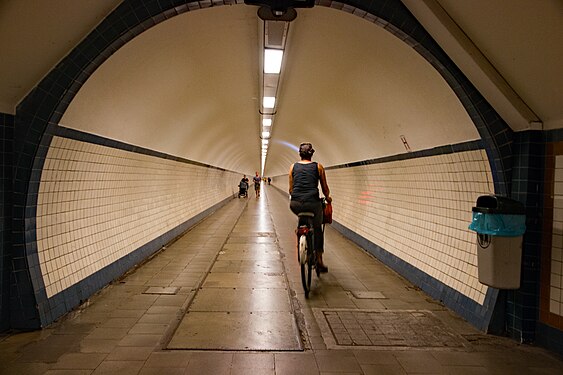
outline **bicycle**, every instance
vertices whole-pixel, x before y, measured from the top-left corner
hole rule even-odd
[[[311,289],[312,273],[312,269],[315,268],[318,278],[320,273],[317,267],[317,258],[316,253],[314,250],[314,230],[313,225],[314,213],[310,212],[302,212],[298,214],[298,225],[296,232],[298,241],[297,244],[298,260],[300,264],[302,284],[305,292],[305,297],[308,298]]]

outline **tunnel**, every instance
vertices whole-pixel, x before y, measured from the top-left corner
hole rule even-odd
[[[43,330],[77,309],[110,284],[159,254],[189,231],[236,203],[241,175],[271,177],[264,193],[288,197],[288,168],[298,160],[297,146],[306,140],[315,146],[315,160],[324,165],[334,201],[333,230],[482,332],[506,336],[519,343],[536,344],[562,354],[563,304],[558,164],[563,136],[562,90],[563,7],[556,1],[543,0],[540,5],[519,0],[518,6],[478,3],[477,9],[445,0],[330,1],[288,2],[298,15],[293,20],[261,19],[257,7],[240,0],[168,1],[145,0],[105,1],[89,10],[60,1],[49,13],[67,15],[60,21],[82,23],[63,53],[52,56],[48,70],[28,79],[31,84],[17,91],[7,76],[2,108],[3,150],[3,200],[1,286],[2,330]],[[468,229],[477,197],[484,195],[509,197],[525,205],[526,232],[523,238],[520,288],[506,291],[479,282],[475,233]],[[264,49],[283,50],[283,59],[278,73],[264,73]],[[0,7],[4,17],[33,13],[10,1]],[[501,56],[518,49],[517,40],[527,53],[502,61]],[[504,24],[508,19],[522,21],[522,29]],[[13,64],[33,65],[32,54]],[[267,95],[276,99],[272,106],[262,102]],[[44,45],[39,53],[55,48]],[[494,46],[504,47],[496,56]]]

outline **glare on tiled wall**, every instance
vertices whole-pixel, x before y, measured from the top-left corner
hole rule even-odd
[[[416,158],[344,168],[328,169],[327,176],[334,201],[334,219],[344,226],[401,259],[478,303],[484,302],[487,287],[479,283],[477,271],[477,257],[474,233],[467,229],[473,215],[471,211],[478,196],[495,193],[488,160],[484,149]]]

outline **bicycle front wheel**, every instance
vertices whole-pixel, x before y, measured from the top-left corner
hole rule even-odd
[[[308,298],[311,286],[312,274],[312,264],[311,260],[308,255],[308,248],[307,239],[305,235],[301,235],[299,239],[300,260],[301,274],[302,283],[306,298]]]

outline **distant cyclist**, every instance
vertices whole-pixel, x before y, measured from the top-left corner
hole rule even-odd
[[[260,193],[260,188],[261,180],[262,180],[257,171],[254,177],[253,178],[254,185],[256,196],[257,197],[259,197]]]
[[[311,143],[301,143],[299,149],[299,153],[301,160],[291,165],[289,172],[289,192],[291,197],[290,204],[291,211],[297,215],[301,212],[314,212],[314,243],[317,256],[317,267],[320,272],[328,272],[328,267],[323,263],[324,241],[322,228],[323,212],[322,202],[319,196],[318,184],[320,183],[323,194],[328,202],[331,202],[330,191],[327,182],[324,167],[319,163],[311,161],[313,153],[315,152]]]

